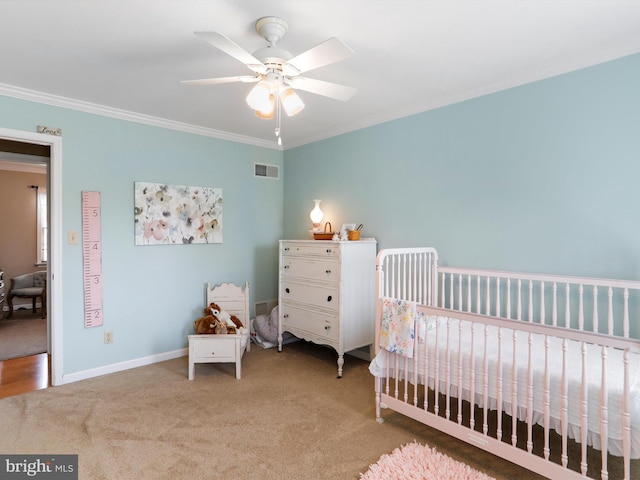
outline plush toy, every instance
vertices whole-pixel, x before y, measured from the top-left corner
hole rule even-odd
[[[206,307],[203,312],[204,316],[194,321],[194,329],[197,334],[227,334],[228,332],[227,325],[216,318],[212,313],[210,307]]]
[[[216,333],[215,331],[217,322],[216,318],[211,315],[207,315],[194,321],[194,328],[197,334],[211,334]]]
[[[226,326],[227,332],[225,333],[233,334],[237,333],[239,329],[243,328],[243,324],[236,315],[232,315],[225,311],[218,305],[212,302],[208,307],[206,311],[212,316],[222,325]]]

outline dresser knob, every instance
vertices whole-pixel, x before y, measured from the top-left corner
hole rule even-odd
[[[326,253],[330,253],[333,251],[331,249],[327,249],[326,252]]]
[[[324,329],[327,330],[331,329],[330,328],[330,325],[325,325]]]
[[[289,247],[285,247],[284,249],[285,253],[287,251],[289,251]]]
[[[289,265],[285,265],[284,268],[285,269],[289,269]]]
[[[284,314],[283,317],[283,318],[287,318],[290,316],[288,314]]]
[[[290,289],[288,288],[286,288],[285,291],[286,293],[290,293]]]
[[[326,270],[325,272],[326,274],[330,274],[331,272],[331,270]]]
[[[328,303],[329,302],[332,300],[332,296],[328,296],[327,299]]]

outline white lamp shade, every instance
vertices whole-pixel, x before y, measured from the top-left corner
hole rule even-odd
[[[284,109],[288,116],[293,116],[303,110],[305,106],[300,98],[291,87],[284,87],[280,93],[281,102]]]
[[[315,205],[313,209],[310,213],[310,218],[314,226],[314,227],[318,227],[323,218],[323,213],[319,205],[321,201],[322,200],[316,199],[314,199]]]

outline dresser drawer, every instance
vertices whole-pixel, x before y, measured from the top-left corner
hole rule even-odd
[[[236,345],[235,335],[231,336],[223,335],[201,335],[203,336],[191,337],[189,339],[190,355],[201,362],[205,359],[212,361],[225,361],[234,362],[236,357],[235,353]]]
[[[312,242],[304,242],[299,243],[295,242],[281,242],[282,255],[286,256],[292,255],[297,256],[315,256],[320,257],[339,258],[340,250],[339,244],[331,242],[318,242],[317,244]]]
[[[291,301],[317,307],[333,310],[338,310],[339,304],[339,291],[337,286],[319,286],[293,282],[285,279],[281,283],[282,293],[282,301],[287,303]]]
[[[338,274],[339,264],[331,259],[316,259],[292,256],[283,256],[282,261],[282,274],[286,276],[306,278],[319,281],[337,281],[339,277]]]
[[[334,315],[311,311],[286,304],[280,306],[283,330],[288,332],[290,327],[295,333],[301,333],[294,330],[298,330],[317,336],[325,338],[331,341],[336,341],[338,338],[339,330],[337,317]]]

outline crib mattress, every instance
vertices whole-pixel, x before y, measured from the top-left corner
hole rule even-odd
[[[435,388],[435,377],[438,372],[438,390],[444,394],[448,383],[450,395],[471,401],[471,385],[474,385],[473,403],[483,405],[484,357],[486,350],[489,375],[488,384],[488,409],[497,409],[498,395],[497,372],[502,371],[502,410],[522,420],[526,419],[528,399],[528,370],[531,363],[533,375],[533,422],[542,424],[544,417],[544,404],[545,364],[549,375],[550,405],[550,427],[561,433],[563,358],[563,339],[555,337],[517,332],[515,343],[517,409],[512,408],[514,330],[489,326],[477,323],[472,336],[472,322],[442,317],[420,315],[417,325],[418,348],[413,359],[402,357],[382,349],[370,363],[369,370],[374,376],[382,378],[388,376],[402,381],[408,371],[408,381],[414,383],[417,368],[417,384],[425,384],[425,364],[430,388]],[[622,455],[622,410],[624,378],[622,350],[607,348],[606,384],[608,391],[608,449],[614,455]],[[587,443],[601,450],[600,425],[600,405],[602,366],[602,346],[586,345],[586,376],[588,387],[588,428]],[[566,370],[568,378],[568,436],[578,442],[581,438],[581,415],[579,407],[582,397],[582,342],[568,340]],[[631,435],[631,458],[640,458],[640,353],[629,352],[629,372]],[[549,342],[548,354],[545,361],[545,337]],[[475,379],[472,384],[472,356],[475,367]],[[458,372],[459,357],[463,368]],[[438,362],[436,362],[436,343],[438,347]]]

